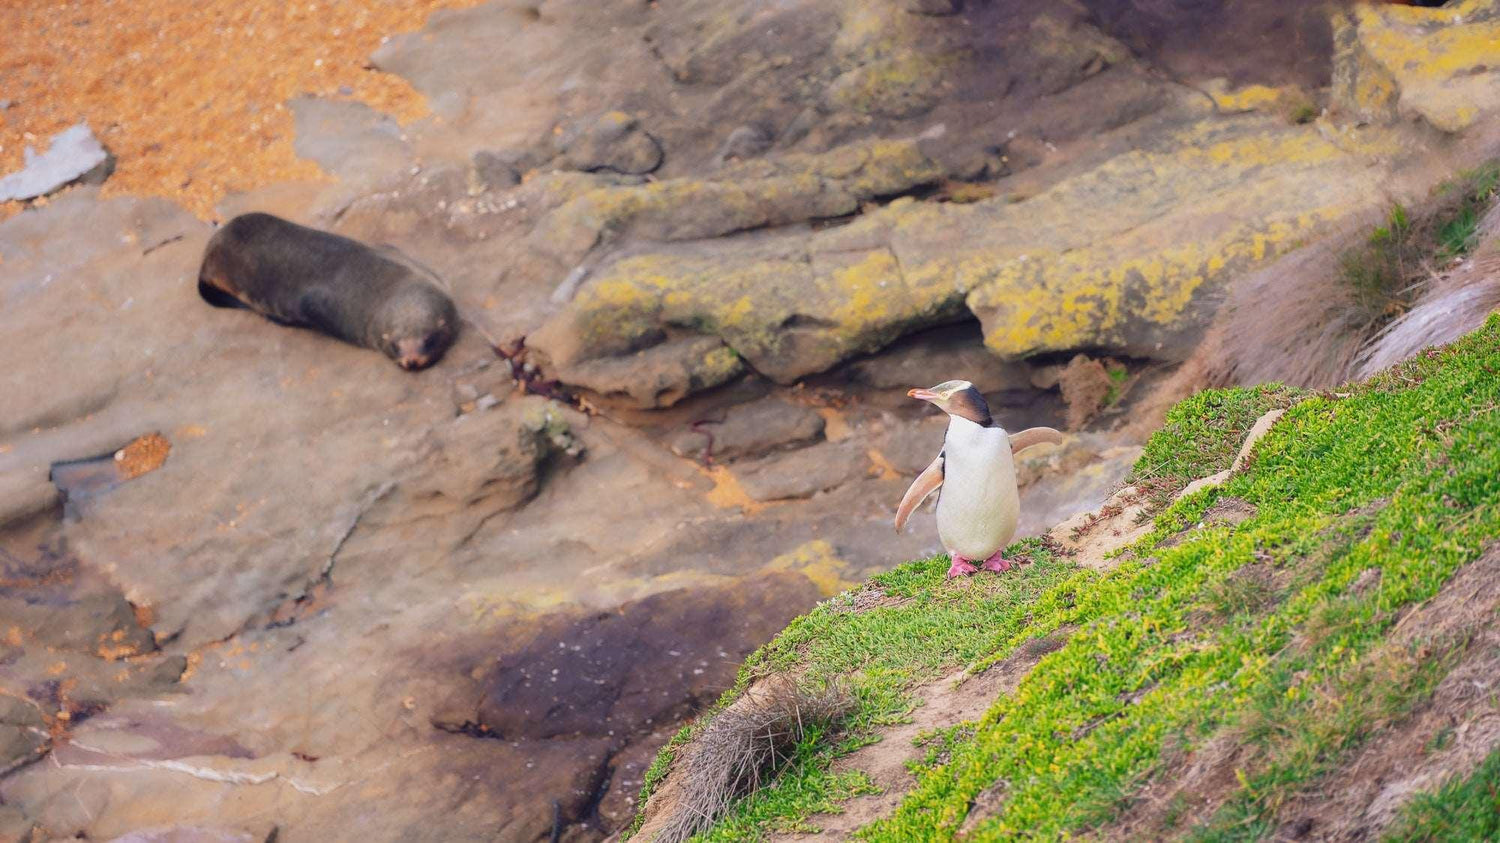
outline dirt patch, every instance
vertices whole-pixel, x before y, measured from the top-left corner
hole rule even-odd
[[[1080,513],[1058,525],[1046,534],[1062,554],[1076,564],[1093,569],[1104,570],[1114,567],[1116,563],[1109,555],[1120,548],[1127,547],[1151,531],[1151,521],[1143,519],[1146,504],[1137,487],[1126,487],[1110,497],[1102,507],[1092,512]]]
[[[1207,509],[1198,523],[1162,540],[1157,546],[1167,548],[1179,545],[1193,536],[1199,529],[1210,526],[1235,526],[1253,517],[1257,511],[1256,507],[1243,499],[1230,496],[1221,499]]]
[[[1238,497],[1229,496],[1222,498],[1214,504],[1203,514],[1202,521],[1206,524],[1230,526],[1239,524],[1253,517],[1257,512],[1257,508],[1252,504]]]
[[[979,675],[970,675],[964,669],[914,690],[912,695],[924,703],[912,712],[912,720],[883,730],[880,742],[867,746],[836,762],[836,772],[859,770],[869,776],[881,793],[858,797],[845,802],[843,814],[811,816],[809,823],[820,828],[818,832],[772,835],[770,841],[844,840],[858,829],[891,813],[916,781],[907,768],[907,762],[921,759],[926,751],[913,743],[920,735],[980,718],[999,696],[1013,692],[1042,657],[1058,648],[1066,638],[1066,631],[1029,642],[1003,661]]]
[[[881,589],[865,586],[849,594],[848,597],[832,604],[832,611],[844,613],[862,613],[881,608],[893,608],[909,604],[912,599],[889,595]]]
[[[1461,659],[1439,684],[1432,698],[1405,718],[1386,727],[1342,766],[1287,802],[1278,814],[1278,839],[1357,840],[1375,839],[1414,794],[1434,790],[1450,777],[1466,775],[1500,744],[1500,706],[1493,693],[1500,669],[1500,549],[1492,549],[1475,562],[1460,570],[1433,600],[1405,616],[1382,649],[1400,653],[1425,642],[1468,641]],[[1185,755],[1167,748],[1160,774],[1138,791],[1134,805],[1122,818],[1095,833],[1095,839],[1166,839],[1172,832],[1205,823],[1240,786],[1236,771],[1246,768],[1245,749],[1234,731],[1223,731],[1197,750]]]

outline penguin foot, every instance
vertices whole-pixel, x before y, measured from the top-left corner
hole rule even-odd
[[[957,556],[953,556],[951,565],[946,576],[950,579],[959,576],[967,576],[975,573],[979,570],[963,557]]]
[[[982,569],[994,572],[1005,572],[1018,565],[1006,559],[997,551],[982,564]]]

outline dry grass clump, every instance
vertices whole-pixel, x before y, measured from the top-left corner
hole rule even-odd
[[[1201,389],[1278,382],[1305,388],[1331,388],[1354,378],[1365,379],[1429,346],[1445,344],[1478,328],[1500,300],[1500,163],[1493,162],[1458,175],[1422,203],[1394,206],[1385,215],[1356,220],[1339,233],[1293,252],[1234,283],[1196,352],[1137,408],[1130,432],[1142,438],[1156,428],[1167,408]]]
[[[737,701],[718,713],[693,739],[672,775],[680,784],[680,800],[653,838],[654,843],[678,843],[706,830],[727,811],[732,802],[755,791],[792,757],[798,745],[813,732],[832,729],[855,709],[855,697],[844,685],[834,685],[819,689],[804,688],[788,677],[765,680],[752,687]]]

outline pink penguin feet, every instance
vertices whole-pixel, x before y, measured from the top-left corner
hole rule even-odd
[[[1004,558],[999,550],[983,562],[982,567],[983,570],[995,572],[1007,572],[1018,565]]]
[[[952,555],[952,564],[949,569],[946,576],[950,579],[959,576],[967,576],[976,573],[979,569],[970,563],[970,561],[961,556],[956,555]]]

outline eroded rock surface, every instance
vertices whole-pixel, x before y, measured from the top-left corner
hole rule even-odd
[[[442,364],[413,376],[373,353],[200,302],[193,283],[210,226],[162,199],[110,198],[84,187],[0,223],[0,313],[14,358],[0,385],[0,834],[107,839],[592,839],[623,825],[653,750],[730,680],[743,655],[808,606],[898,562],[940,550],[930,511],[893,536],[893,504],[942,446],[943,418],[903,393],[959,376],[977,383],[1007,429],[1063,424],[1056,368],[1078,350],[1127,356],[1138,369],[1190,349],[1206,299],[1230,276],[1379,201],[1410,158],[1446,155],[1430,131],[1486,122],[1488,75],[1453,64],[1494,4],[1468,0],[1455,24],[1383,7],[1333,26],[1303,10],[1228,10],[1206,46],[1187,29],[1140,29],[1153,12],[1126,2],[910,3],[653,4],[551,0],[536,7],[499,2],[434,15],[423,32],[395,35],[371,60],[424,92],[434,114],[405,126],[355,103],[297,99],[298,150],[334,177],[227,198],[220,213],[266,210],[402,250],[443,278],[467,322]],[[1136,451],[1089,431],[1021,461],[1026,534],[1103,501]],[[1289,122],[1254,85],[1316,90],[1356,60],[1385,68],[1399,92],[1388,115],[1423,114],[1424,126],[1384,119]],[[171,445],[157,469],[90,493],[62,494],[48,476],[55,462],[104,455],[153,432]],[[1307,39],[1250,39],[1242,56],[1223,39],[1280,20]],[[1394,62],[1394,38],[1422,44],[1415,65]]]

